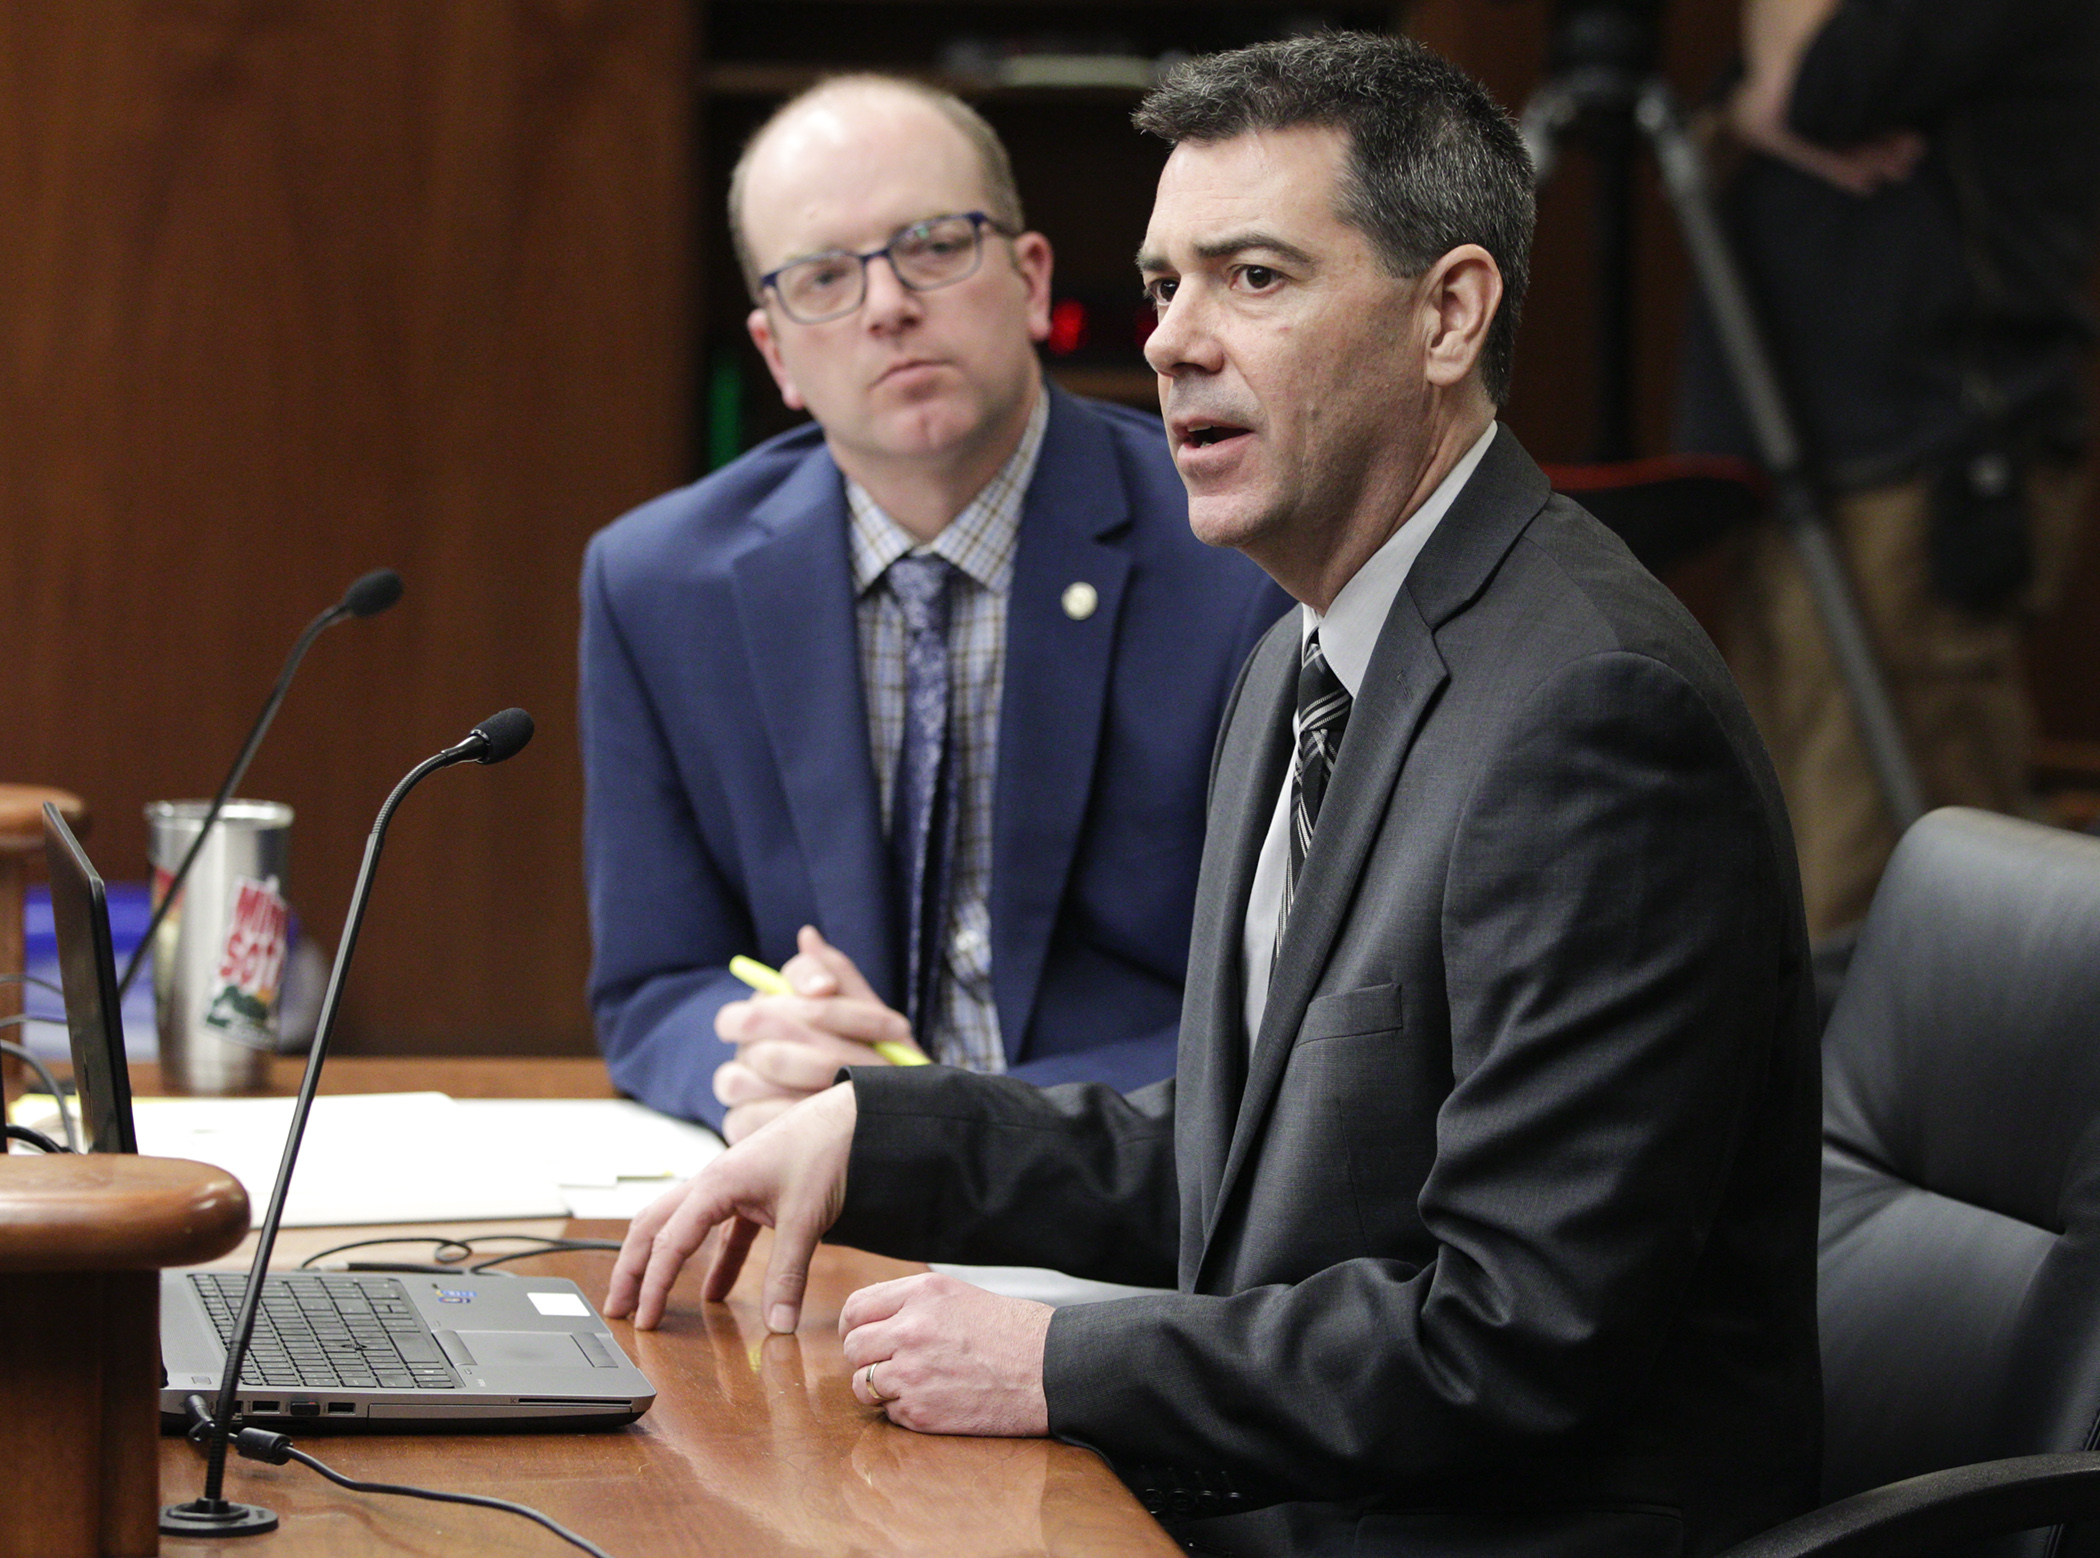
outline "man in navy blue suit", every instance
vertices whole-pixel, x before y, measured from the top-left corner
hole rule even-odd
[[[583,578],[582,719],[587,782],[587,867],[596,956],[590,992],[612,1078],[635,1097],[741,1137],[890,1041],[946,1063],[1042,1081],[1097,1080],[1128,1090],[1172,1073],[1212,740],[1239,664],[1288,603],[1245,559],[1194,540],[1157,418],[1074,399],[1045,385],[1033,346],[1048,330],[1051,246],[1024,226],[1006,155],[986,124],[960,101],[906,82],[866,76],[829,81],[788,105],[752,139],[731,181],[731,226],[755,302],[748,326],[788,405],[815,418],[705,479],[635,510],[593,539]],[[863,971],[890,1011],[836,998],[816,951],[827,937]],[[787,967],[798,994],[754,996],[726,968],[737,953]]]

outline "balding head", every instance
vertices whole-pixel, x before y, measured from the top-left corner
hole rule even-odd
[[[887,78],[838,78],[796,100],[759,132],[738,167],[732,199],[740,254],[754,296],[747,326],[788,407],[812,413],[840,470],[871,493],[891,517],[926,540],[966,504],[1018,444],[1041,383],[1034,345],[1048,334],[1051,253],[1047,238],[1022,229],[1003,154],[981,121],[951,98]],[[856,301],[796,315],[761,278],[801,261],[837,278]],[[911,258],[900,264],[892,245],[944,219],[949,272],[931,280]]]
[[[766,186],[769,163],[793,162],[856,142],[871,122],[921,121],[933,143],[950,140],[978,165],[979,206],[1001,229],[1019,233],[1026,225],[1008,154],[992,128],[974,109],[953,95],[906,78],[864,73],[827,78],[781,106],[748,140],[731,174],[728,199],[728,221],[735,252],[754,301],[758,301],[758,278],[763,272],[750,238],[750,200]]]

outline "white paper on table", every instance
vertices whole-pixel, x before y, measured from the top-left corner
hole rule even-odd
[[[568,1215],[569,1202],[532,1152],[494,1149],[453,1099],[434,1093],[319,1096],[313,1103],[282,1222],[297,1227],[554,1217]],[[253,1220],[260,1221],[274,1185],[295,1100],[288,1098],[154,1098],[135,1100],[134,1111],[140,1153],[205,1162],[232,1172],[248,1192]]]
[[[931,1263],[933,1269],[995,1293],[1060,1307],[1122,1298],[1155,1295],[1175,1290],[1116,1284],[1078,1277],[1046,1268]]]
[[[706,1127],[668,1116],[629,1100],[466,1100],[456,1101],[459,1110],[490,1156],[527,1162],[560,1187],[573,1217],[627,1220],[725,1150],[722,1139]]]

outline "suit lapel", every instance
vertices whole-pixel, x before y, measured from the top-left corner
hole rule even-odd
[[[1259,855],[1288,765],[1301,618],[1294,610],[1277,623],[1250,658],[1214,759],[1207,829],[1197,891],[1177,1067],[1176,1108],[1193,1161],[1181,1165],[1198,1195],[1197,1216],[1183,1218],[1183,1267],[1191,1273],[1200,1238],[1212,1225],[1246,1073],[1243,936],[1246,907]]]
[[[1025,500],[1008,609],[1005,676],[1000,709],[993,808],[993,860],[989,897],[994,997],[1008,1063],[1019,1061],[1092,786],[1121,605],[1130,565],[1126,541],[1130,518],[1110,437],[1082,408],[1053,388],[1042,450]],[[1092,610],[1076,619],[1065,606],[1066,591],[1081,583],[1094,591]]]
[[[869,752],[842,479],[821,445],[750,516],[759,538],[732,563],[735,597],[758,706],[753,712],[766,731],[815,897],[820,930],[853,958],[879,994],[895,1005],[898,993],[879,802]]]
[[[1506,430],[1500,431],[1422,552],[1388,612],[1348,723],[1297,889],[1245,1088],[1230,1127],[1230,1146],[1205,1223],[1204,1243],[1207,1256],[1225,1205],[1263,1130],[1303,1019],[1354,900],[1368,854],[1387,819],[1394,787],[1421,724],[1449,676],[1433,635],[1479,594],[1514,541],[1543,506],[1551,491],[1543,475]],[[1244,916],[1251,863],[1235,902]],[[1287,726],[1295,689],[1280,722]]]
[[[1229,1118],[1230,1145],[1205,1227],[1206,1251],[1215,1235],[1220,1215],[1265,1123],[1300,1024],[1356,890],[1358,868],[1385,819],[1388,801],[1415,731],[1447,675],[1428,631],[1404,589],[1390,612],[1350,718],[1298,884],[1237,1113]],[[1277,725],[1286,752],[1296,684],[1292,680]],[[1236,902],[1243,919],[1248,895],[1243,884]]]

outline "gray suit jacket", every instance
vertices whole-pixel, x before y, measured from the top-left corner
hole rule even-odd
[[[1203,1525],[1217,1550],[1654,1555],[1711,1552],[1814,1501],[1820,1413],[1814,1317],[1819,1085],[1791,834],[1761,747],[1717,654],[1680,605],[1591,518],[1558,497],[1505,430],[1419,558],[1388,617],[1350,719],[1297,894],[1251,1066],[1242,1022],[1240,932],[1256,857],[1287,762],[1298,631],[1289,618],[1260,644],[1240,679],[1216,753],[1176,1082],[1124,1098],[1100,1088],[1032,1089],[997,1079],[855,1070],[860,1115],[838,1240],[925,1258],[1036,1262],[1114,1279],[1178,1283],[1179,1294],[1060,1310],[1049,1332],[1044,1377],[1054,1431],[1187,1491],[1198,1513],[1268,1506]]]

